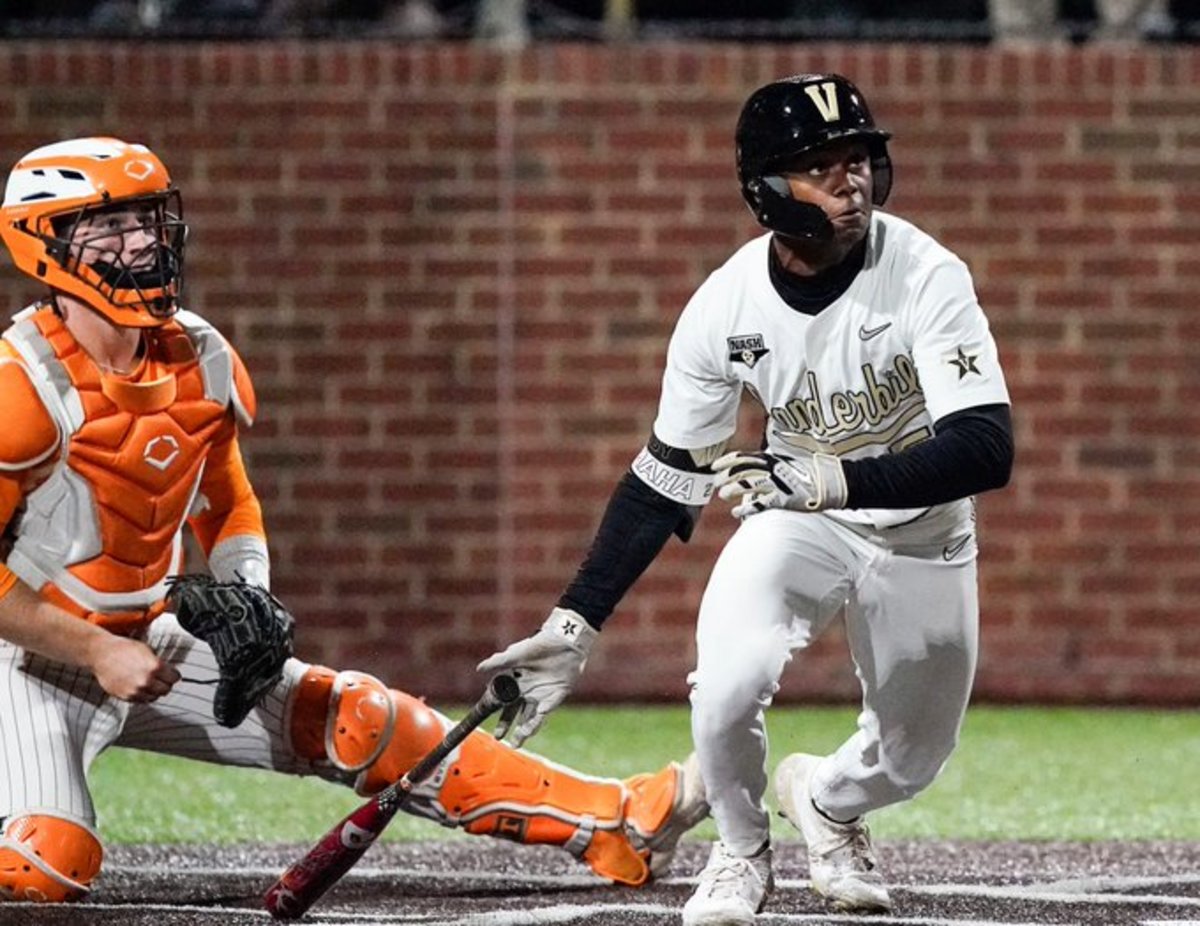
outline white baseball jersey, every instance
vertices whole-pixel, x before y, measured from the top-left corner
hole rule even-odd
[[[671,340],[654,432],[667,445],[692,450],[719,444],[734,435],[742,389],[754,394],[769,414],[768,449],[782,453],[798,447],[854,460],[898,451],[931,437],[935,420],[972,406],[1010,402],[996,349],[965,263],[923,231],[897,217],[876,211],[872,217],[864,266],[845,293],[815,316],[792,309],[775,290],[769,276],[770,233],[750,241],[708,277],[683,310]],[[882,528],[920,520],[945,527],[946,520],[968,517],[969,501],[962,500],[930,509],[828,511],[830,518]],[[711,495],[711,483],[675,481],[643,453],[633,467],[642,479],[664,494],[694,505]]]

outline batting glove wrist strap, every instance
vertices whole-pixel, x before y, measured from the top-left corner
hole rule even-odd
[[[794,456],[763,451],[751,452],[736,451],[725,455],[714,463],[717,479],[718,494],[725,500],[739,502],[731,512],[735,517],[742,518],[772,508],[780,508],[809,512],[844,507],[849,496],[842,464],[836,456],[822,453],[806,453]]]
[[[539,630],[529,638],[514,643],[480,663],[477,670],[489,674],[504,671],[511,672],[521,688],[521,700],[503,711],[494,736],[501,740],[512,730],[511,744],[518,746],[540,729],[548,714],[563,702],[582,673],[592,646],[598,634],[580,615],[569,609],[555,608]]]
[[[578,652],[586,660],[591,648],[599,634],[581,615],[570,609],[555,607],[543,624],[540,632],[561,640],[563,644]]]

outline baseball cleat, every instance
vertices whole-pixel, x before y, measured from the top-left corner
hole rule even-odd
[[[698,886],[683,908],[682,918],[683,926],[752,926],[757,913],[762,910],[774,885],[772,870],[772,849],[767,845],[754,856],[749,858],[732,855],[722,842],[717,842],[713,846],[709,861],[699,877]]]
[[[673,762],[657,773],[638,775],[624,781],[628,797],[626,805],[625,824],[631,843],[649,853],[650,874],[659,877],[669,866],[681,836],[708,816],[709,808],[696,754],[692,753],[681,763]]]
[[[886,886],[877,868],[868,828],[864,822],[837,823],[822,815],[816,808],[811,797],[810,784],[812,774],[821,760],[818,756],[797,753],[785,757],[778,765],[775,774],[775,789],[782,815],[797,828],[806,843],[811,883],[814,891],[830,900],[836,910],[847,912],[876,913],[890,911],[891,902]]]

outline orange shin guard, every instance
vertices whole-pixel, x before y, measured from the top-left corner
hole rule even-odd
[[[93,832],[81,823],[63,817],[44,814],[29,814],[11,818],[0,836],[0,899],[53,903],[59,903],[77,900],[87,893],[91,882],[99,872],[103,853],[99,840]]]
[[[462,744],[435,790],[418,788],[414,809],[472,833],[506,838],[526,844],[559,845],[586,862],[598,875],[623,884],[640,885],[650,877],[646,858],[630,843],[624,828],[625,790],[619,781],[587,778],[534,755],[515,750],[478,730]]]
[[[673,766],[654,775],[638,776],[626,782],[585,777],[532,754],[520,752],[477,730],[458,747],[432,777],[414,788],[406,810],[450,826],[523,843],[561,846],[588,864],[599,876],[624,884],[641,885],[651,876],[648,860],[654,847],[650,838],[672,811],[676,788]],[[298,687],[292,709],[292,743],[298,755],[316,762],[329,761],[345,772],[357,772],[354,789],[363,796],[376,793],[400,778],[441,741],[452,723],[415,697],[385,688],[389,711],[379,709],[375,679],[353,687],[337,684],[341,677],[360,673],[337,673],[321,667],[311,667]]]
[[[649,842],[664,826],[675,808],[679,779],[678,767],[673,763],[656,772],[640,774],[625,780],[624,783],[628,797],[625,809],[625,821],[641,842]]]

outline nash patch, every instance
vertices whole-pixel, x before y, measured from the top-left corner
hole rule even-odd
[[[759,334],[728,336],[729,361],[737,363],[743,363],[749,368],[753,368],[761,357],[768,353],[769,349],[765,347],[763,336]]]

